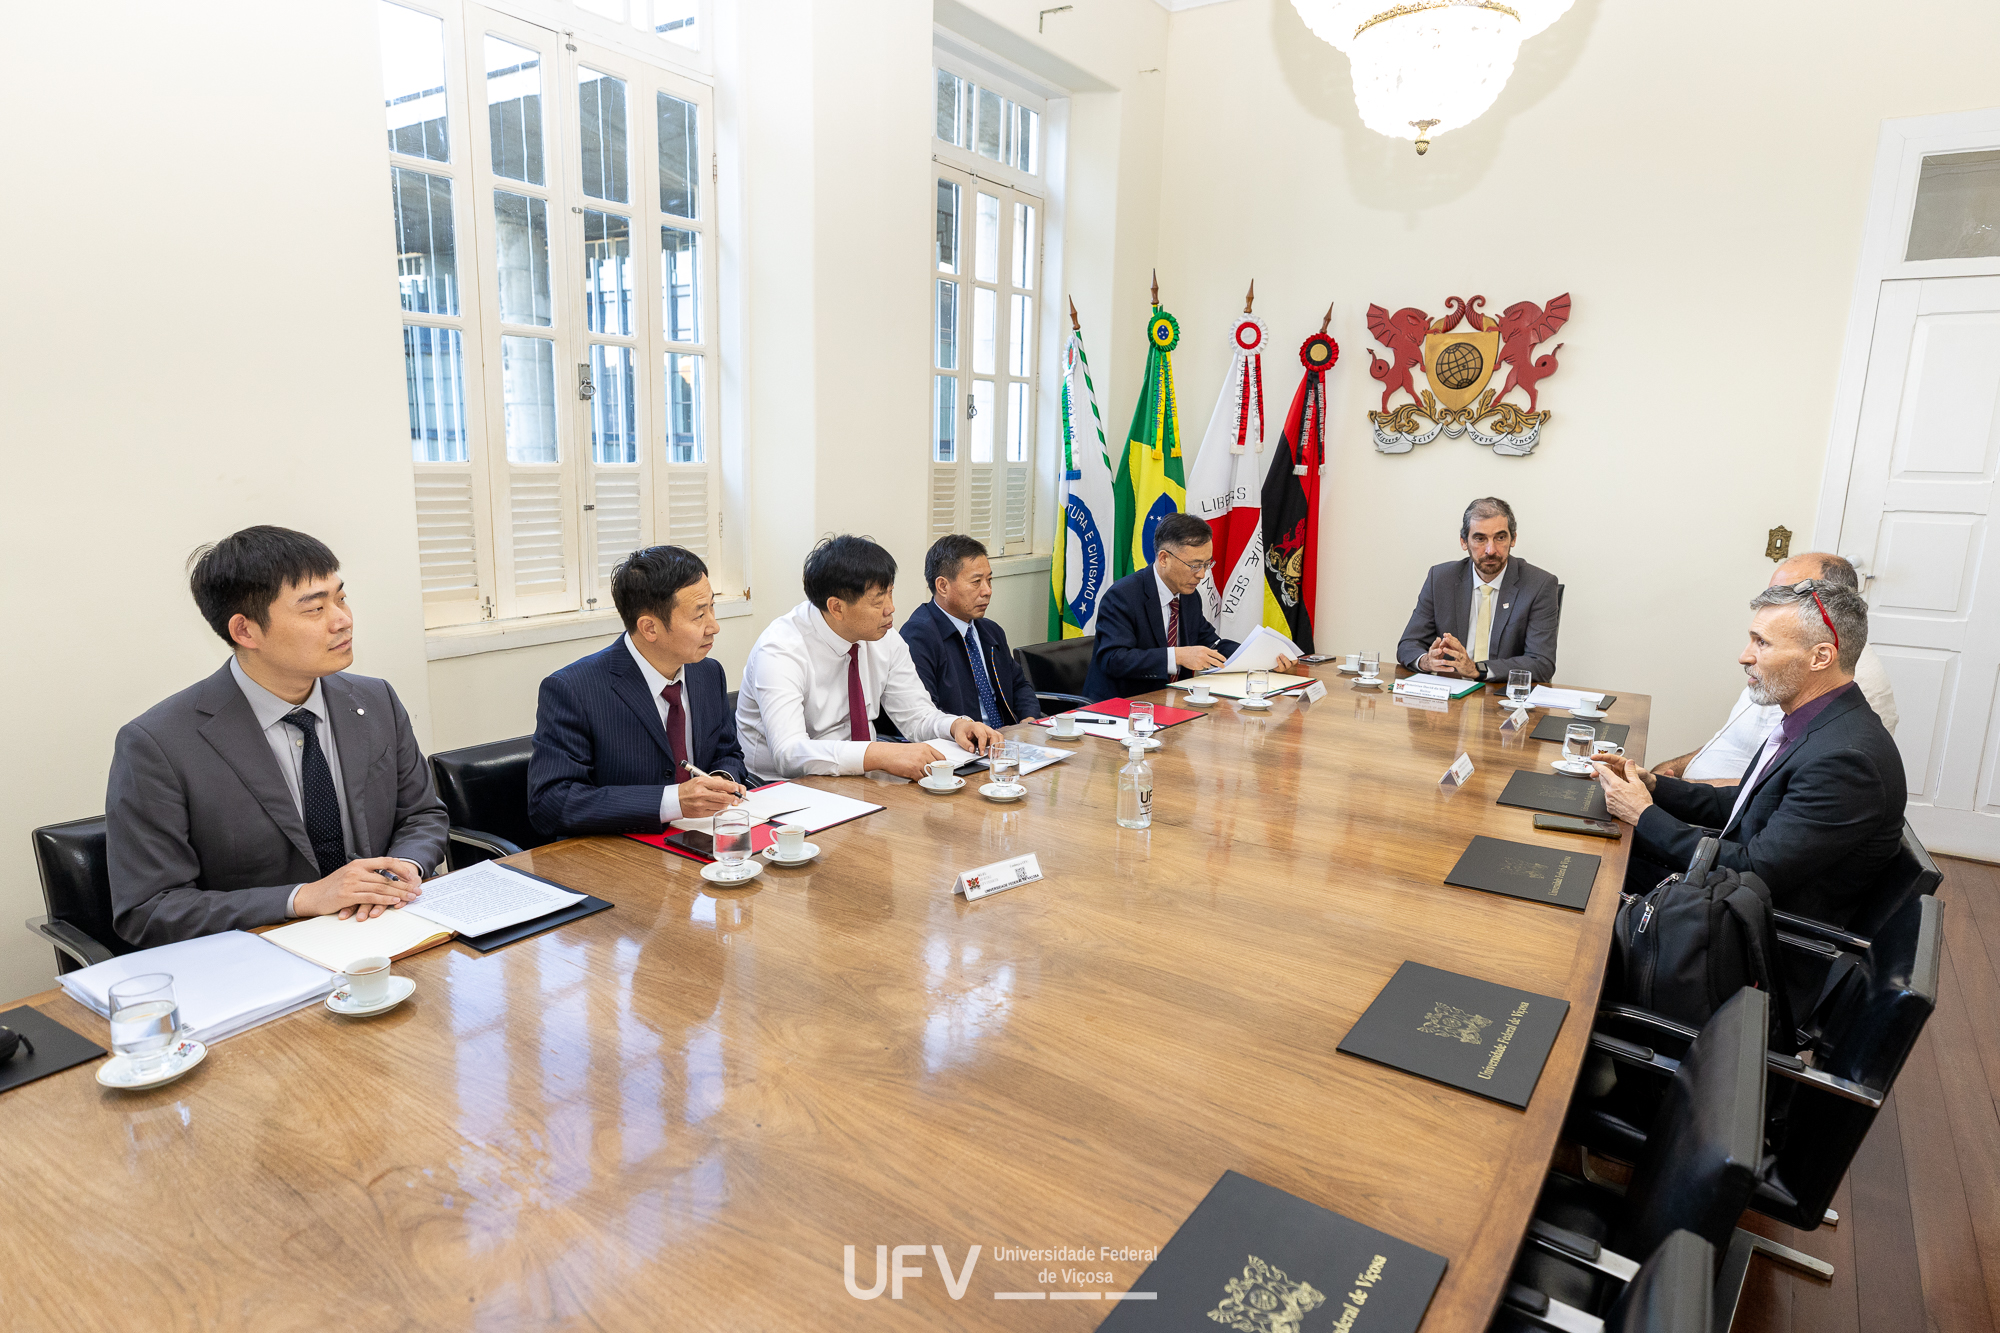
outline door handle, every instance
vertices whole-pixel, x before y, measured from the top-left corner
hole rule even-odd
[[[579,373],[577,392],[580,399],[587,401],[594,397],[595,387],[590,374],[590,367],[588,363],[579,363],[577,368]]]

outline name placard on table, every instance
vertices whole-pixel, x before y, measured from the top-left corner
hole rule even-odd
[[[953,893],[972,901],[1030,883],[1040,881],[1043,877],[1035,854],[1026,854],[963,872],[956,878]]]

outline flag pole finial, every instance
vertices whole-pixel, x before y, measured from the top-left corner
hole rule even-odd
[[[1152,304],[1156,309],[1159,305],[1158,290],[1157,269],[1152,270],[1152,279],[1151,296]]]
[[[1078,322],[1076,307],[1075,308],[1073,296],[1069,298],[1069,310],[1073,332],[1080,332],[1080,326]]]
[[[1243,313],[1247,315],[1252,313],[1252,309],[1254,302],[1254,279],[1252,279],[1246,296],[1246,302]]]
[[[1323,320],[1320,332],[1323,336],[1327,333],[1330,325],[1331,316],[1333,312],[1333,304],[1330,303],[1326,314]]]

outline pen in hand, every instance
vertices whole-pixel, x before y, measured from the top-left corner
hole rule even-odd
[[[717,776],[699,768],[688,761],[682,760],[682,766],[693,776],[699,778],[710,778]],[[734,793],[734,799],[740,802],[743,793],[741,787],[735,783],[734,779],[725,774],[724,777],[731,782]]]

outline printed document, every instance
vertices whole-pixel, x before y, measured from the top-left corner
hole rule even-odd
[[[430,919],[465,936],[477,936],[537,918],[582,900],[584,895],[568,892],[493,861],[486,861],[425,883],[423,896],[399,911]]]
[[[1280,655],[1296,660],[1303,655],[1303,650],[1289,638],[1267,626],[1259,625],[1218,670],[1229,671],[1275,670]]]

